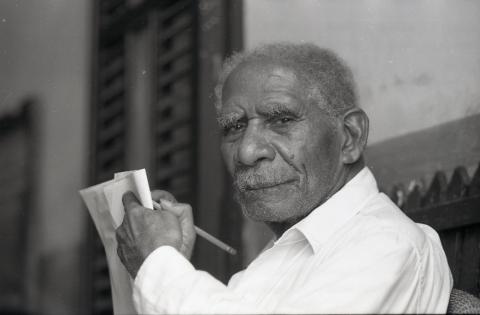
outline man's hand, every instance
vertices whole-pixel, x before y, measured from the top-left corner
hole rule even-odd
[[[125,209],[125,215],[122,224],[116,231],[116,236],[118,244],[117,252],[120,259],[132,277],[135,278],[140,267],[149,254],[159,247],[167,245],[174,247],[182,253],[188,260],[191,256],[196,236],[193,223],[193,218],[191,206],[187,204],[178,203],[172,195],[165,191],[153,191],[152,197],[162,205],[163,210],[155,211],[142,207],[138,200],[132,192],[128,192],[124,194],[122,199]]]

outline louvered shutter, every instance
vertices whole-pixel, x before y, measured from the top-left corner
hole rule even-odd
[[[96,2],[97,12],[97,26],[96,55],[93,88],[94,94],[92,112],[92,175],[92,184],[109,179],[115,171],[122,170],[130,166],[131,157],[127,147],[141,132],[136,134],[129,129],[129,111],[133,105],[137,113],[147,107],[143,104],[127,104],[141,98],[127,97],[146,91],[149,95],[141,100],[151,100],[149,112],[152,121],[146,122],[151,128],[149,151],[151,159],[148,164],[150,185],[154,188],[164,189],[173,193],[179,201],[189,203],[194,207],[195,219],[202,224],[212,223],[211,229],[224,239],[233,241],[229,236],[239,234],[240,221],[229,214],[218,217],[221,199],[215,206],[216,219],[210,221],[212,207],[197,207],[196,195],[200,184],[208,182],[206,178],[198,181],[199,157],[197,146],[198,140],[198,111],[210,101],[199,96],[198,89],[199,34],[202,30],[199,21],[201,8],[214,8],[209,1],[139,0],[120,1],[116,0],[104,0]],[[91,298],[93,314],[112,314],[112,309],[108,273],[104,252],[95,230],[91,225]],[[126,84],[130,78],[136,82],[145,82],[147,76],[140,80],[128,76],[137,74],[139,69],[131,69],[143,63],[137,63],[131,67],[126,59],[131,51],[127,43],[135,43],[135,33],[147,30],[151,41],[149,56],[154,56],[147,64],[153,63],[152,67],[147,67],[149,86],[145,89]],[[204,254],[194,256],[194,264],[210,272],[217,270],[224,280],[234,264],[213,248],[218,257],[205,258],[210,251],[200,251]],[[227,8],[222,1],[216,1],[219,15]],[[230,230],[217,226],[226,222],[235,225],[236,229]],[[223,46],[223,37],[209,38],[218,46]],[[222,166],[219,162],[212,170],[219,173]],[[222,23],[209,25],[220,31]],[[235,236],[234,246],[239,246],[239,237]],[[220,57],[225,53],[222,48],[216,52]],[[214,81],[214,75],[209,75],[207,80]],[[132,122],[141,124],[137,116]],[[213,245],[202,243],[211,250]],[[142,151],[143,156],[148,156],[148,152]],[[237,256],[234,265],[240,261]]]
[[[153,141],[151,145],[153,153],[152,159],[154,174],[149,174],[151,185],[170,190],[182,201],[191,202],[193,189],[192,162],[194,153],[192,135],[194,129],[192,118],[194,90],[192,78],[193,56],[191,49],[193,34],[188,30],[191,26],[194,1],[137,1],[136,5],[128,5],[123,1],[106,0],[99,2],[97,9],[98,38],[97,45],[96,72],[94,76],[94,96],[92,112],[92,184],[110,179],[115,171],[125,170],[127,157],[126,147],[128,127],[127,102],[127,66],[125,40],[128,32],[142,27],[142,23],[153,23],[158,26],[155,47],[157,53],[154,83],[156,88],[152,110]],[[112,314],[112,307],[110,285],[107,265],[103,248],[95,230],[91,225],[91,260],[90,273],[92,314]],[[155,20],[147,18],[153,13]]]
[[[91,163],[92,167],[92,184],[111,179],[113,173],[124,169],[125,165],[126,119],[125,84],[125,51],[123,34],[112,35],[99,32],[97,44],[98,53],[95,66],[96,72],[94,78],[94,95],[92,107],[92,133],[91,137],[92,147]],[[103,246],[93,225],[90,225],[90,272],[91,314],[113,314],[108,267]],[[114,22],[115,18],[121,15],[125,9],[124,1],[101,1],[97,9],[98,23],[101,29]]]
[[[194,204],[195,164],[195,141],[194,136],[195,126],[195,63],[196,57],[194,48],[195,44],[195,35],[193,30],[194,16],[194,1],[173,1],[157,13],[157,65],[156,103],[154,107],[154,139],[155,143],[154,162],[155,175],[154,180],[155,186],[172,192],[179,201]]]

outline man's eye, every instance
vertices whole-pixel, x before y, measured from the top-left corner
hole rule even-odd
[[[282,125],[287,124],[293,121],[294,119],[290,117],[281,117],[274,119],[272,122],[277,125]]]
[[[280,121],[282,123],[287,123],[292,121],[292,119],[288,117],[283,117],[285,118],[281,118]]]
[[[236,125],[235,123],[233,127],[232,125],[232,129],[237,130],[239,130],[243,128],[243,124],[241,123],[236,123]]]
[[[224,134],[226,135],[230,133],[235,133],[241,131],[245,126],[245,124],[241,122],[237,122],[230,125],[224,127],[223,130]]]

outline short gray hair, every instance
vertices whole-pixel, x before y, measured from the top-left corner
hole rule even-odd
[[[307,90],[307,97],[314,100],[319,103],[324,104],[323,109],[328,113],[334,116],[338,116],[351,108],[358,106],[357,94],[353,75],[350,69],[341,58],[331,51],[309,43],[298,44],[288,43],[273,43],[260,46],[251,51],[235,53],[225,60],[215,90],[215,106],[218,111],[221,107],[223,87],[228,77],[236,67],[244,63],[255,61],[270,61],[293,70],[298,78],[305,83]]]

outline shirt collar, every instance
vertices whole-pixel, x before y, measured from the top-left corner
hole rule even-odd
[[[299,240],[301,234],[308,242],[315,253],[323,243],[349,219],[359,212],[371,196],[378,193],[377,184],[373,175],[369,169],[365,167],[353,178],[348,182],[337,192],[323,204],[313,210],[309,215],[286,231],[275,244],[279,245],[288,243]]]

